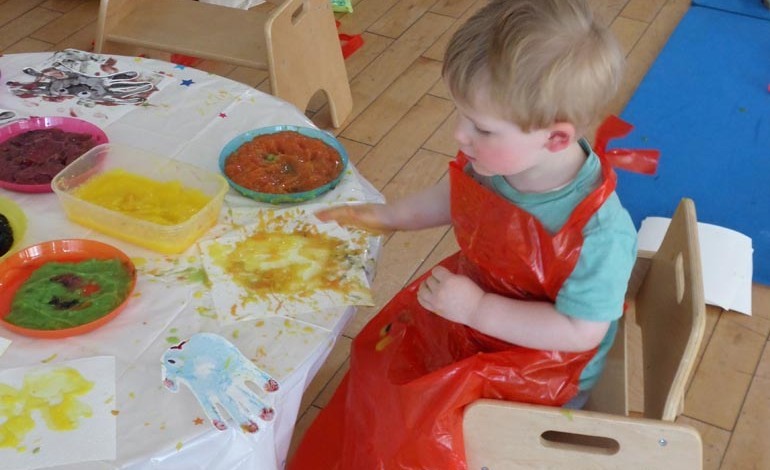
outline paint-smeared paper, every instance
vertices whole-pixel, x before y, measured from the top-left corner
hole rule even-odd
[[[115,358],[104,356],[43,365],[11,369],[0,371],[0,459],[4,470],[22,470],[97,460],[114,460],[116,456],[116,416],[118,412],[115,400]]]
[[[203,264],[212,285],[212,295],[221,321],[227,323],[276,315],[295,317],[299,315],[347,305],[372,305],[372,298],[364,267],[367,242],[364,236],[354,236],[336,224],[319,222],[314,216],[299,209],[265,210],[258,213],[256,223],[221,237],[200,242]]]
[[[69,109],[71,116],[99,122],[117,119],[129,112],[136,106],[146,105],[151,95],[157,92],[164,82],[170,82],[169,78],[159,73],[140,71],[133,59],[104,55],[73,49],[66,49],[54,53],[45,61],[37,66],[24,68],[20,73],[5,82],[11,93],[24,100],[25,105],[37,115],[56,115],[60,109]]]
[[[161,358],[163,385],[175,393],[181,383],[187,386],[201,405],[204,412],[217,430],[225,430],[230,426],[229,421],[238,426],[245,432],[255,433],[268,422],[273,420],[275,413],[270,395],[279,389],[278,382],[256,366],[233,345],[221,336],[211,333],[199,333],[190,337],[190,339],[168,349]],[[251,382],[260,390],[259,394],[246,384]],[[222,410],[230,417],[223,415]]]

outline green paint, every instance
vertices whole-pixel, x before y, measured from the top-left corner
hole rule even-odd
[[[55,359],[56,359],[58,355],[59,354],[55,353],[50,356],[46,358],[41,361],[43,363],[47,363],[51,362]]]
[[[218,317],[216,313],[216,312],[209,308],[200,306],[196,308],[196,312],[201,316],[206,318],[215,319],[215,321]]]
[[[205,270],[201,267],[189,267],[175,273],[179,280],[184,280],[192,282],[199,283],[209,286],[210,282],[207,275]]]
[[[75,263],[50,262],[39,267],[21,286],[13,298],[9,315],[4,320],[19,327],[41,330],[55,330],[75,327],[89,323],[109,313],[121,304],[129,293],[132,278],[120,260],[102,260],[93,259]],[[62,282],[62,278],[69,279]]]

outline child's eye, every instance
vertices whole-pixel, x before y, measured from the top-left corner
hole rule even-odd
[[[479,126],[475,126],[475,129],[479,134],[484,135],[490,135],[491,133],[492,132],[478,127]]]

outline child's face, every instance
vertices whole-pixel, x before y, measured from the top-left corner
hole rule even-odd
[[[509,176],[520,174],[536,167],[544,161],[548,153],[545,146],[548,142],[549,130],[533,130],[526,133],[514,123],[502,119],[479,105],[470,106],[457,104],[458,116],[454,136],[460,146],[460,150],[467,155],[475,171],[481,175],[490,176],[498,175]]]

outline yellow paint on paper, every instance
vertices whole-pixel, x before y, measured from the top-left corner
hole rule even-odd
[[[93,389],[93,382],[87,380],[74,368],[65,367],[57,369],[25,376],[21,389],[17,389],[7,384],[0,383],[0,422],[0,448],[4,447],[19,448],[27,434],[35,428],[36,424],[32,413],[39,413],[48,428],[57,431],[70,431],[78,428],[82,419],[89,418],[93,415],[92,408],[78,399]]]
[[[358,257],[351,250],[346,241],[320,233],[313,227],[305,226],[296,228],[295,233],[284,233],[278,230],[257,231],[231,248],[218,243],[208,245],[208,254],[214,263],[229,275],[231,279],[247,293],[248,300],[271,298],[280,295],[299,300],[305,299],[319,291],[332,291],[347,295],[362,288],[347,274]],[[235,316],[237,306],[233,306],[230,313]]]

